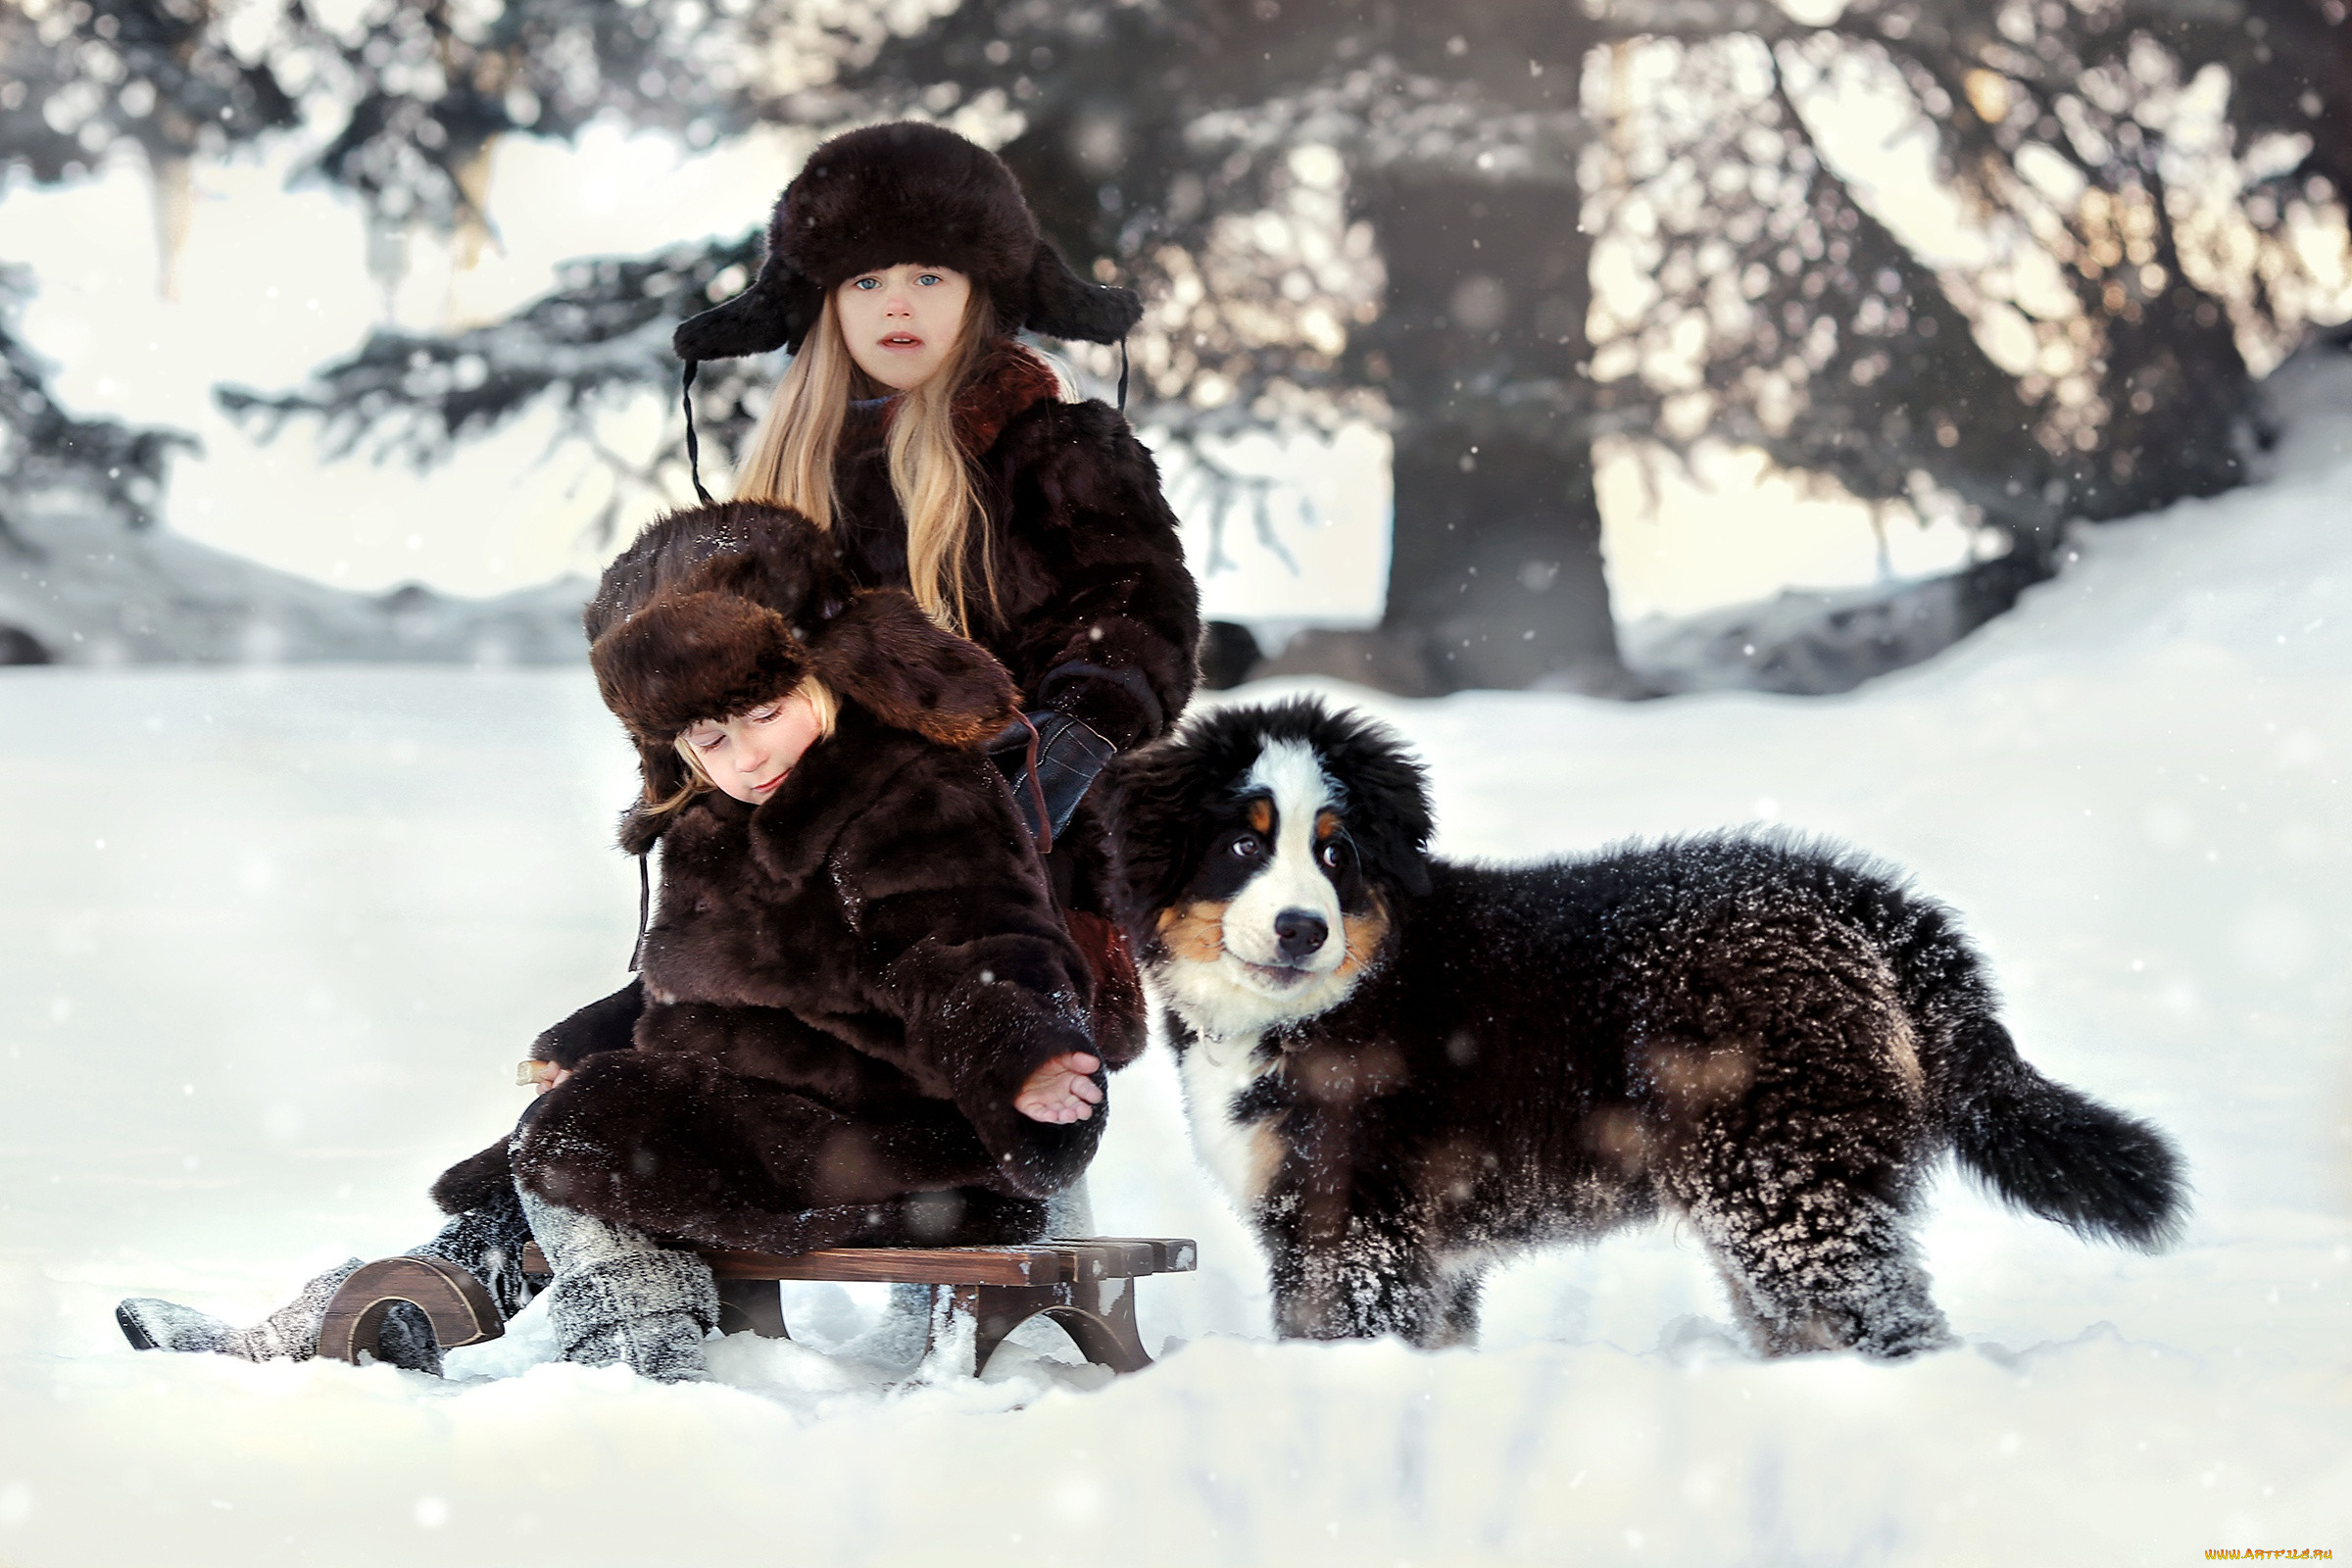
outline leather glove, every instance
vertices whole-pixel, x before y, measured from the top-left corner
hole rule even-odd
[[[1081,720],[1057,711],[1044,710],[1013,721],[988,743],[986,750],[1009,781],[1016,808],[1042,854],[1049,853],[1115,749],[1111,742]]]

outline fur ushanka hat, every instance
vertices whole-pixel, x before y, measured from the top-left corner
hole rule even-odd
[[[673,348],[688,363],[799,349],[831,288],[865,271],[905,263],[939,265],[963,272],[990,292],[1002,332],[1029,329],[1055,338],[1110,343],[1121,341],[1143,313],[1131,290],[1083,280],[1041,233],[1013,174],[1000,158],[943,126],[903,121],[850,131],[822,143],[780,196],[769,224],[766,257],[757,281],[737,297],[686,320],[674,331]]]
[[[971,747],[996,734],[1018,714],[1017,694],[1010,676],[987,651],[934,623],[907,593],[894,589],[858,590],[841,567],[831,539],[795,512],[760,503],[737,502],[675,513],[656,520],[608,571],[587,611],[592,663],[603,697],[636,741],[648,796],[662,801],[684,787],[689,775],[673,742],[697,720],[730,716],[790,692],[810,674],[883,722],[949,746]]]

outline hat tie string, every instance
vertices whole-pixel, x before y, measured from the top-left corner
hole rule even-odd
[[[643,950],[649,922],[650,908],[650,872],[649,865],[650,850],[637,855],[640,873],[640,916],[637,936],[628,968],[632,974],[640,970]]]
[[[699,470],[699,445],[691,391],[697,377],[700,362],[692,359],[684,361],[681,399],[685,419],[685,443],[694,489],[703,505],[713,505],[713,499],[701,480]]]

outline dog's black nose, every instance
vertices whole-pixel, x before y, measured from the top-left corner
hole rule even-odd
[[[1319,915],[1303,909],[1286,909],[1275,916],[1274,925],[1279,956],[1285,963],[1296,963],[1320,951],[1329,935],[1329,924]]]

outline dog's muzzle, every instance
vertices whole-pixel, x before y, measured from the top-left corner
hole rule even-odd
[[[1273,921],[1277,955],[1281,962],[1288,965],[1298,965],[1321,951],[1330,936],[1329,924],[1321,915],[1305,909],[1291,908],[1281,911]]]

